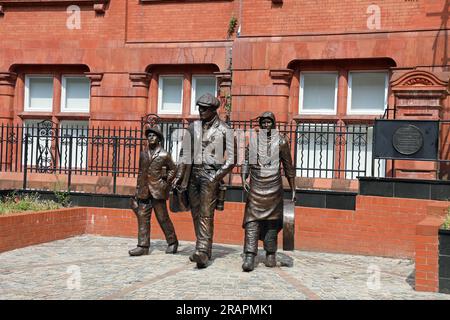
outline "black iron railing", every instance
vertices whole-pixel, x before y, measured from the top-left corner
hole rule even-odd
[[[68,175],[68,190],[73,175],[102,176],[109,176],[113,178],[113,192],[116,192],[117,177],[137,177],[139,156],[144,143],[142,126],[132,127],[103,127],[58,125],[48,121],[25,125],[0,125],[0,172],[23,172],[23,187],[27,188],[27,174],[32,173],[63,174]],[[298,123],[293,121],[289,123],[278,123],[277,128],[282,134],[286,135],[291,143],[293,161],[299,177],[346,179],[354,179],[359,176],[386,176],[386,160],[373,160],[372,153],[373,125],[368,124],[359,124],[339,125],[335,123]],[[181,120],[169,122],[163,120],[160,124],[165,138],[163,144],[176,161],[180,150],[180,140],[174,133],[188,125],[187,121]],[[230,127],[244,131],[255,128],[257,121],[230,121]],[[233,174],[238,174],[240,170],[239,165],[233,170]]]

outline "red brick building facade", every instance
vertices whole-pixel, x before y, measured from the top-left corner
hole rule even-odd
[[[264,110],[273,110],[280,121],[324,122],[347,126],[371,122],[389,109],[396,109],[397,118],[432,119],[450,119],[448,34],[449,2],[445,0],[323,1],[291,0],[188,0],[184,1],[148,0],[48,0],[42,1],[0,0],[0,119],[5,123],[21,123],[32,120],[49,119],[56,123],[80,121],[94,125],[136,126],[145,114],[156,113],[164,119],[196,118],[193,101],[202,91],[214,89],[224,102],[231,99],[231,120],[247,120],[255,117]],[[396,176],[436,177],[436,164],[398,161],[396,165]],[[441,132],[441,158],[448,158],[448,129]],[[440,176],[445,175],[446,168],[443,164]]]

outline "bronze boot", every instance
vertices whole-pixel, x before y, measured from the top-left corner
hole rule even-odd
[[[177,240],[176,242],[169,245],[168,246],[165,252],[167,254],[173,254],[177,253],[178,249],[178,246],[179,244]]]
[[[248,272],[252,271],[254,270],[255,260],[255,255],[251,253],[246,253],[244,259],[244,261],[242,267],[243,271]]]
[[[265,266],[271,268],[276,267],[277,262],[276,261],[276,253],[266,253],[266,257]]]
[[[141,247],[139,246],[131,250],[129,250],[129,255],[131,256],[135,256],[148,255],[149,251],[149,248],[147,247]]]
[[[207,253],[200,251],[196,251],[193,255],[193,259],[197,264],[197,268],[201,269],[207,267],[207,264],[209,260]]]

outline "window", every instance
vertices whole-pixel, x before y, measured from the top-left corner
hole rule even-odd
[[[24,111],[52,112],[53,107],[53,77],[49,76],[25,76],[25,92]]]
[[[373,174],[374,177],[385,177],[386,160],[380,159],[375,159],[372,163],[373,157],[372,149],[373,137],[373,126],[361,125],[351,125],[347,127],[346,140],[346,179],[355,179],[359,176],[372,176],[372,166],[374,163]]]
[[[87,167],[87,158],[88,136],[88,121],[62,121],[60,124],[60,164],[61,168],[76,168],[81,169]]]
[[[61,112],[89,112],[90,96],[90,83],[89,79],[85,77],[69,76],[63,76],[62,81],[61,104]]]
[[[159,80],[158,101],[158,113],[163,114],[182,114],[183,88],[183,76],[160,76]]]
[[[307,123],[299,125],[297,130],[298,139],[297,137],[297,176],[305,177],[324,178],[333,178],[335,154],[335,145],[334,141],[336,128],[335,124],[324,124]]]
[[[42,120],[24,120],[24,136],[28,133],[27,154],[27,166],[36,166],[40,168],[48,168],[54,166],[58,163],[61,168],[77,168],[79,169],[87,167],[88,129],[88,121],[63,121],[60,123],[59,136],[56,142],[55,137],[57,133],[51,121],[46,121]],[[70,137],[72,137],[72,149],[70,146]],[[22,163],[26,162],[24,153]]]
[[[336,114],[337,104],[337,84],[338,74],[333,72],[329,73],[315,72],[301,72],[300,95],[300,114]]]
[[[215,96],[217,95],[216,82],[216,78],[212,76],[193,76],[192,81],[191,104],[191,114],[198,114],[198,107],[195,102],[204,94],[209,93]]]
[[[24,121],[24,142],[25,140],[25,135],[28,135],[27,148],[26,152],[27,154],[27,166],[37,166],[41,168],[49,168],[55,163],[52,150],[52,135],[53,133],[51,123],[43,120],[42,118],[38,120],[28,120]],[[22,163],[25,164],[25,154],[23,151],[22,158]]]
[[[365,114],[370,115],[383,114],[384,111],[387,105],[388,81],[388,72],[349,72],[348,93],[348,100],[347,110],[349,114]]]

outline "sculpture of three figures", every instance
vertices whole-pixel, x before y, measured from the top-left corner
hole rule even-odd
[[[140,153],[139,169],[135,199],[132,199],[132,206],[138,221],[138,246],[128,252],[133,256],[148,254],[150,243],[150,226],[152,208],[168,243],[166,253],[176,253],[178,249],[178,240],[167,210],[166,202],[172,189],[178,197],[185,197],[181,202],[190,207],[196,238],[196,247],[189,259],[196,263],[198,268],[206,268],[211,260],[214,228],[214,215],[216,210],[223,210],[225,188],[223,178],[230,173],[236,163],[236,140],[230,127],[220,119],[217,112],[220,102],[216,97],[208,93],[201,96],[197,102],[201,121],[192,122],[187,129],[187,133],[183,138],[178,167],[174,163],[170,154],[162,148],[163,135],[159,126],[146,124],[144,130],[148,147]],[[260,133],[258,139],[250,139],[250,143],[245,148],[245,157],[242,167],[242,186],[248,193],[243,224],[245,230],[243,270],[248,272],[254,270],[258,247],[258,240],[263,240],[266,255],[265,266],[276,267],[277,235],[283,227],[283,189],[280,163],[291,188],[291,200],[295,202],[295,171],[287,138],[275,130],[276,122],[273,112],[265,112],[259,117]]]

